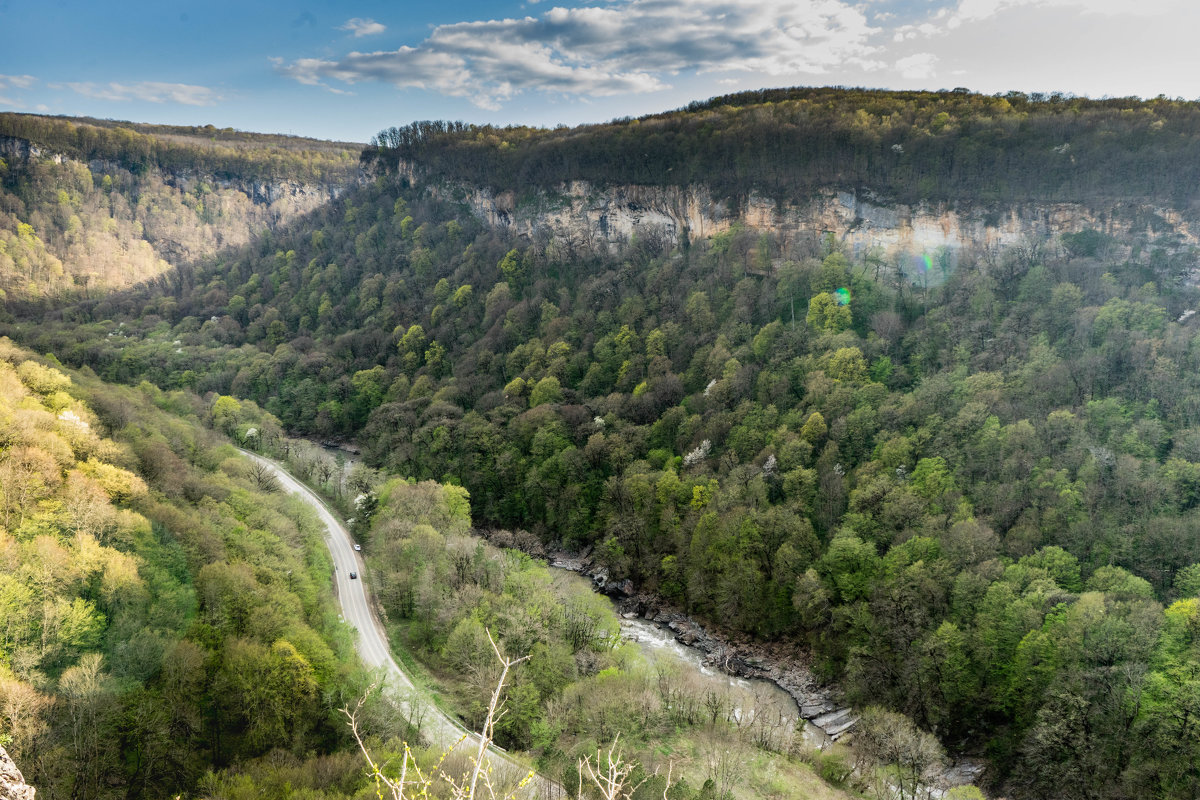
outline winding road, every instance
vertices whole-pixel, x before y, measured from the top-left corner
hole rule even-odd
[[[298,496],[315,509],[325,527],[325,541],[333,560],[336,591],[345,621],[356,628],[358,634],[356,644],[361,659],[369,668],[381,670],[386,675],[386,688],[404,716],[418,726],[421,733],[434,747],[444,749],[464,739],[455,749],[461,751],[469,744],[469,751],[478,750],[479,737],[442,711],[411,679],[392,658],[384,629],[367,598],[361,554],[355,551],[350,534],[320,497],[275,461],[239,448],[244,455],[269,469],[285,490]],[[529,766],[493,746],[488,752],[496,771],[514,783],[529,773]],[[525,796],[529,798],[562,798],[567,795],[560,785],[538,774],[526,785]],[[359,579],[350,579],[351,571],[359,575]]]

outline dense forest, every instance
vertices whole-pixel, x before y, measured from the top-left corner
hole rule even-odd
[[[791,643],[856,703],[898,710],[952,751],[987,755],[989,786],[1013,798],[1190,798],[1199,794],[1200,543],[1194,535],[1200,507],[1199,292],[1186,278],[1194,255],[1086,230],[959,265],[939,286],[913,283],[884,260],[850,258],[835,239],[790,242],[741,226],[699,241],[636,240],[617,253],[568,253],[554,239],[511,240],[408,180],[385,173],[298,224],[121,294],[69,304],[44,321],[12,320],[6,334],[110,381],[255,402],[293,433],[357,439],[370,466],[428,487],[424,508],[465,489],[474,525],[526,530],[541,541],[592,552],[612,573],[734,633]],[[1194,103],[807,90],[720,99],[669,115],[568,131],[489,131],[445,124],[385,133],[374,157],[416,159],[431,177],[548,187],[568,177],[651,183],[668,179],[624,156],[645,151],[676,174],[735,192],[865,184],[890,197],[979,201],[1145,197],[1182,204],[1191,156]],[[397,633],[439,669],[469,666],[483,624],[522,631],[533,623],[504,616],[547,591],[520,561],[480,569],[464,539],[462,514],[423,522],[406,512],[363,531]],[[561,679],[590,647],[546,644],[562,620],[545,618],[541,670],[522,684],[506,742],[555,758],[550,731],[596,737],[563,712]],[[791,135],[805,145],[781,150],[811,161],[766,157]],[[479,685],[457,687],[465,714],[478,702]],[[389,509],[402,483],[372,482]],[[596,167],[564,158],[574,146],[595,158]],[[779,134],[758,149],[750,124]],[[223,422],[228,433],[244,433],[253,417]],[[737,141],[745,158],[724,157]]]
[[[462,487],[379,479],[368,471],[333,475],[330,460],[310,444],[286,440],[270,416],[227,395],[202,401],[193,394],[105,385],[86,372],[74,378],[0,338],[0,622],[0,745],[21,764],[26,779],[45,797],[152,797],[178,793],[227,798],[302,796],[312,800],[371,796],[371,779],[351,745],[341,708],[365,697],[357,722],[375,752],[391,758],[412,740],[425,770],[446,760],[439,750],[418,747],[420,718],[406,720],[370,689],[351,647],[352,631],[339,621],[329,587],[330,568],[317,519],[299,501],[282,496],[271,474],[239,458],[223,434],[284,457],[337,500],[357,487],[373,494],[372,512],[359,520],[384,606],[403,624],[392,631],[451,680],[456,712],[475,726],[496,678],[488,630],[506,647],[532,656],[511,687],[498,735],[506,746],[542,752],[542,766],[567,782],[577,779],[576,757],[621,734],[634,743],[643,798],[669,792],[673,800],[724,797],[736,780],[763,787],[755,766],[788,776],[786,797],[846,799],[802,763],[787,759],[797,742],[794,718],[748,694],[644,662],[633,645],[617,646],[615,612],[582,582],[565,583],[517,551],[503,552],[470,536],[470,503]],[[847,754],[825,757],[823,772],[841,782],[849,770]],[[670,776],[652,774],[656,760],[688,763]],[[598,704],[607,714],[583,713]]]
[[[750,92],[717,98],[672,112],[574,128],[493,127],[440,122],[418,122],[381,132],[362,153],[364,162],[393,170],[400,160],[415,165],[426,180],[446,180],[521,193],[533,189],[553,191],[568,181],[582,180],[601,185],[708,185],[717,195],[736,199],[755,191],[779,200],[803,200],[823,188],[860,189],[891,202],[937,201],[979,206],[1014,203],[1152,201],[1188,208],[1200,175],[1200,103],[1162,98],[1148,101],[1132,98],[1095,100],[1071,96],[1012,93],[994,96],[965,92],[905,92],[831,88],[805,88]]]

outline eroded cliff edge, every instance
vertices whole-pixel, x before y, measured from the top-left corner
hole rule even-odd
[[[598,186],[582,180],[561,185],[557,191],[498,191],[456,183],[432,182],[428,187],[440,199],[461,204],[488,226],[534,240],[554,239],[570,251],[615,250],[639,239],[678,244],[714,236],[740,225],[773,237],[783,251],[832,236],[857,258],[872,258],[912,275],[927,273],[931,283],[963,261],[996,259],[1006,252],[1061,246],[1061,235],[1093,231],[1124,251],[1120,256],[1147,261],[1156,250],[1172,256],[1200,247],[1200,221],[1172,207],[1132,202],[1113,202],[1101,207],[1073,203],[1031,203],[1009,206],[890,203],[869,193],[828,189],[802,201],[782,202],[754,192],[740,198],[720,198],[705,186]],[[401,162],[400,173],[406,180],[421,182],[423,172],[415,165]]]

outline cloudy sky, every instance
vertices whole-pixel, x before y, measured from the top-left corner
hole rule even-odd
[[[1197,0],[637,0],[370,2],[283,3],[266,0],[231,2],[0,0],[0,109],[236,128],[363,142],[381,128],[424,118],[551,126],[612,119],[679,107],[693,100],[752,88],[809,85],[848,85],[887,88],[969,88],[980,92],[1059,91],[1092,96],[1200,97],[1200,50],[1193,42],[1200,18]]]

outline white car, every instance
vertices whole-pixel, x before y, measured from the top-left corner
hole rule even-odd
[[[355,551],[360,551],[363,549],[362,548],[361,544],[355,543],[353,547]]]

